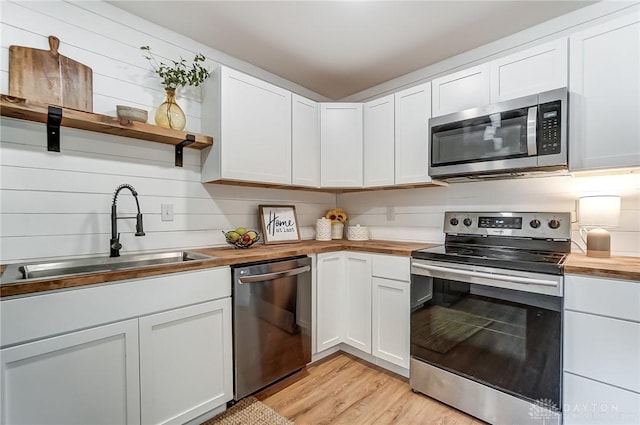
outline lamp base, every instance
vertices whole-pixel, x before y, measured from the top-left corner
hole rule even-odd
[[[587,256],[591,257],[606,258],[610,258],[610,235],[608,231],[600,228],[596,228],[588,231],[587,236]]]

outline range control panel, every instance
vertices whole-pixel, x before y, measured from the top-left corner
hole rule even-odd
[[[571,239],[571,212],[558,213],[512,212],[446,212],[443,229],[446,234],[486,235],[554,239]]]

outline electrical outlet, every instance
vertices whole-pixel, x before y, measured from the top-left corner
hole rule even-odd
[[[387,221],[395,221],[396,217],[395,207],[391,206],[390,206],[386,208],[386,217]]]
[[[164,221],[173,221],[174,217],[173,206],[173,204],[161,204],[161,220]]]

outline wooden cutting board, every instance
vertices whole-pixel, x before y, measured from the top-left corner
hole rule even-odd
[[[59,54],[58,49],[60,41],[56,36],[48,36],[50,50],[37,49],[20,46],[9,46],[9,95],[24,98],[33,102],[57,105],[89,112],[93,112],[92,69],[74,60]]]

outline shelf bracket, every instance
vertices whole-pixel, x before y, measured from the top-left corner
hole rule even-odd
[[[195,136],[191,134],[187,134],[185,140],[184,140],[175,146],[175,167],[183,167],[183,148],[195,142]]]
[[[47,129],[47,151],[60,152],[60,126],[62,118],[62,109],[54,106],[48,106]]]

